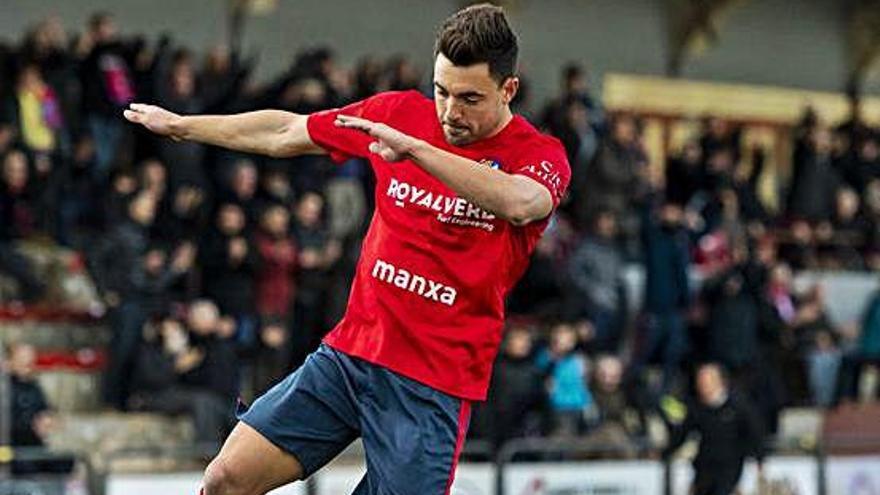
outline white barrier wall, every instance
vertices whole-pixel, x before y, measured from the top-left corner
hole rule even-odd
[[[106,495],[156,495],[160,494],[179,495],[198,495],[202,479],[202,472],[183,472],[179,473],[159,474],[115,474],[108,476],[106,484]],[[298,482],[272,491],[269,495],[306,495],[305,484]]]
[[[819,495],[818,478],[818,465],[815,458],[803,456],[781,456],[766,459],[764,467],[764,478],[761,482],[768,485],[769,490],[759,490],[759,483],[756,464],[750,461],[746,463],[739,487],[739,494],[744,495],[754,495],[766,493],[772,493],[804,495]],[[678,461],[673,464],[672,473],[671,495],[688,495],[690,486],[693,479],[693,469],[688,461]]]
[[[504,482],[504,495],[536,495],[557,494],[580,495],[664,495],[664,465],[658,461],[617,461],[517,463],[506,465]],[[819,495],[818,476],[819,467],[815,458],[806,456],[774,456],[765,461],[765,483],[768,489],[760,491],[754,462],[747,462],[739,487],[740,495],[756,495],[760,493]],[[833,457],[826,459],[827,495],[880,495],[880,455],[872,456]],[[158,494],[197,495],[202,477],[201,471],[169,474],[114,474],[107,478],[106,495],[154,495]],[[495,495],[496,466],[487,463],[464,463],[459,466],[451,495]],[[364,465],[333,464],[315,476],[317,495],[344,495],[352,492],[365,472]],[[688,461],[677,461],[672,465],[671,495],[687,495],[694,474]],[[307,495],[305,484],[299,482],[274,490],[270,495]]]
[[[826,471],[828,490],[826,495],[875,495],[880,494],[880,455],[871,456],[836,457],[828,459],[826,463]]]
[[[507,495],[573,494],[634,495],[663,495],[663,465],[656,461],[605,461],[584,463],[534,463],[512,464],[505,470],[504,488]]]

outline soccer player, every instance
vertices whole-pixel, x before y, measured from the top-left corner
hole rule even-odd
[[[376,176],[376,211],[364,241],[345,316],[299,369],[238,414],[240,421],[204,474],[204,495],[257,494],[313,474],[359,436],[363,439],[368,471],[354,493],[448,494],[468,425],[471,401],[484,401],[504,319],[504,297],[526,268],[529,257],[569,182],[570,170],[561,143],[538,132],[521,117],[512,114],[509,105],[517,91],[517,40],[500,8],[485,4],[461,9],[442,24],[435,41],[434,101],[414,91],[383,93],[345,107],[306,115],[268,110],[225,116],[180,116],[154,106],[133,103],[124,117],[162,135],[278,157],[325,153],[338,162],[357,156],[369,159]]]

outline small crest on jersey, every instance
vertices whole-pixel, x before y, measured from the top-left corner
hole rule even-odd
[[[501,168],[501,164],[497,161],[492,159],[483,159],[478,162],[481,164],[486,165],[490,167],[491,169],[498,170]]]

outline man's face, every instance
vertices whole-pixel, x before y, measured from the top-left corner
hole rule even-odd
[[[697,371],[697,392],[702,402],[707,403],[712,403],[719,395],[723,393],[726,387],[720,369],[715,365],[704,365]]]
[[[22,379],[33,377],[36,359],[36,351],[34,347],[26,344],[14,346],[9,355],[9,369],[12,374]]]
[[[481,63],[468,66],[456,66],[442,54],[438,54],[435,61],[434,74],[434,89],[436,110],[446,141],[454,146],[463,146],[490,136],[499,131],[508,110],[508,105],[516,93],[519,82],[515,77],[508,78],[500,85],[491,77],[487,63]]]

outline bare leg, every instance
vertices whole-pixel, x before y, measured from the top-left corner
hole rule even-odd
[[[239,422],[226,440],[219,454],[207,467],[204,476],[204,495],[261,495],[271,490],[302,478],[304,469],[295,457],[279,448],[254,429],[243,422]]]

